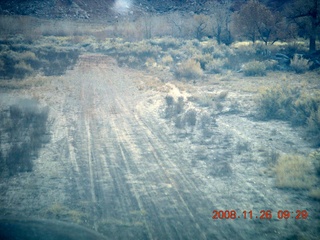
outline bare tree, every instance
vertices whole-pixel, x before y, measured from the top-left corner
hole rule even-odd
[[[171,27],[172,34],[170,35],[178,37],[182,37],[184,20],[182,14],[178,12],[173,12],[175,13],[170,13],[167,17],[167,21]]]
[[[288,4],[286,9],[288,18],[289,19],[297,24],[300,29],[304,34],[308,36],[309,40],[309,51],[312,52],[316,51],[316,41],[317,33],[320,27],[320,0],[295,0],[289,4]]]
[[[205,34],[208,24],[209,20],[209,17],[203,14],[198,14],[200,15],[194,15],[193,20],[194,18],[195,26],[195,35],[198,40],[201,40],[202,37],[206,35]]]
[[[285,30],[286,26],[283,18],[279,12],[274,13],[264,5],[258,1],[254,0],[250,0],[250,1],[242,6],[240,10],[233,15],[233,30],[236,35],[248,38],[254,43],[257,40],[262,40],[266,45],[269,42],[273,43],[286,37]]]
[[[206,4],[206,8],[207,8],[210,15],[210,28],[212,32],[213,37],[215,37],[219,45],[221,42],[228,43],[226,44],[231,43],[230,23],[231,21],[231,11],[232,1],[230,0],[223,0],[219,1],[208,1]]]

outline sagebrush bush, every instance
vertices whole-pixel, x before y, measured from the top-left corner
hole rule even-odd
[[[299,155],[282,155],[278,160],[277,164],[275,165],[276,181],[276,186],[282,188],[310,189],[315,183],[315,177],[313,172],[312,163],[306,157]]]
[[[221,72],[224,68],[227,65],[225,64],[229,61],[226,59],[213,59],[207,63],[205,67],[205,71],[206,70],[210,73],[221,73]]]
[[[177,67],[176,72],[177,77],[181,78],[192,79],[200,78],[203,75],[203,71],[202,70],[199,62],[193,59],[190,59],[184,62],[183,62]]]
[[[320,144],[320,92],[317,92],[312,95],[308,93],[297,87],[281,86],[277,86],[266,90],[260,94],[257,100],[257,110],[259,118],[263,120],[274,119],[289,121],[293,125],[300,125],[305,126],[307,131],[310,135],[314,137],[315,144]]]
[[[270,119],[290,120],[292,116],[293,110],[293,105],[296,100],[300,98],[300,91],[296,88],[292,88],[284,86],[277,86],[266,90],[261,93],[258,99],[258,113],[260,118],[265,120]]]
[[[266,74],[266,67],[265,63],[257,61],[251,61],[253,62],[249,62],[243,65],[242,69],[244,73],[245,76],[265,76]]]
[[[311,64],[308,60],[302,57],[301,55],[295,54],[293,58],[290,62],[290,67],[297,73],[303,73],[310,69]]]

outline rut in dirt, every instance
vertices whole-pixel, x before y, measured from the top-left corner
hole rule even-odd
[[[110,237],[115,235],[121,238],[137,237],[143,239],[205,239],[209,237],[224,238],[236,234],[236,228],[232,222],[228,223],[228,230],[219,232],[215,229],[211,217],[211,213],[214,206],[211,199],[197,186],[198,182],[191,176],[192,172],[182,148],[173,143],[165,136],[158,138],[162,134],[161,125],[157,125],[157,116],[143,116],[135,110],[135,106],[141,98],[137,89],[127,76],[114,64],[104,64],[109,59],[104,59],[92,64],[89,59],[83,58],[78,70],[82,72],[67,82],[74,86],[74,96],[70,95],[73,101],[77,95],[79,104],[73,111],[77,116],[77,120],[67,127],[75,130],[72,136],[73,146],[68,156],[73,156],[71,161],[74,184],[71,191],[71,203],[77,206],[79,202],[83,203],[85,211],[90,223],[94,229]],[[65,115],[71,114],[66,111]]]

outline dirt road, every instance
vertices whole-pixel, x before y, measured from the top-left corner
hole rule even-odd
[[[298,235],[303,231],[312,239],[319,230],[316,225],[319,221],[316,216],[319,206],[305,197],[283,192],[273,187],[272,180],[259,175],[258,166],[244,160],[231,162],[232,174],[228,176],[213,176],[209,174],[215,164],[209,166],[202,162],[194,163],[194,153],[187,141],[175,141],[171,131],[154,110],[141,108],[141,103],[146,101],[144,93],[138,90],[134,83],[145,77],[137,71],[119,68],[112,58],[88,55],[82,57],[75,69],[53,81],[47,86],[32,90],[32,95],[50,107],[50,118],[54,120],[51,129],[51,142],[45,146],[37,160],[32,173],[23,173],[1,185],[1,191],[6,184],[5,194],[1,198],[1,206],[4,215],[22,215],[57,219],[74,222],[88,227],[100,232],[110,239],[281,239]],[[277,211],[287,209],[295,214],[296,210],[308,209],[310,215],[307,220],[296,219],[280,220],[276,217]],[[237,219],[212,219],[212,210],[237,210]],[[261,210],[272,210],[273,216],[271,220],[259,219]],[[228,155],[217,152],[217,164],[227,161]],[[220,119],[222,127],[228,128],[237,122]],[[217,141],[216,147],[223,151],[228,151],[228,145],[224,145],[224,141]],[[253,219],[244,219],[243,212],[253,210]],[[221,132],[216,130],[217,138],[223,137]],[[27,96],[31,90],[24,90]]]

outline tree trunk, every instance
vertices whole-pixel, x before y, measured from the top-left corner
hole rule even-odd
[[[311,52],[315,52],[316,50],[316,33],[317,27],[318,11],[318,0],[314,0],[313,3],[314,4],[310,14],[311,20],[311,31],[309,41],[309,51]]]
[[[309,50],[311,53],[316,51],[316,37],[312,35],[310,35],[309,42]]]

